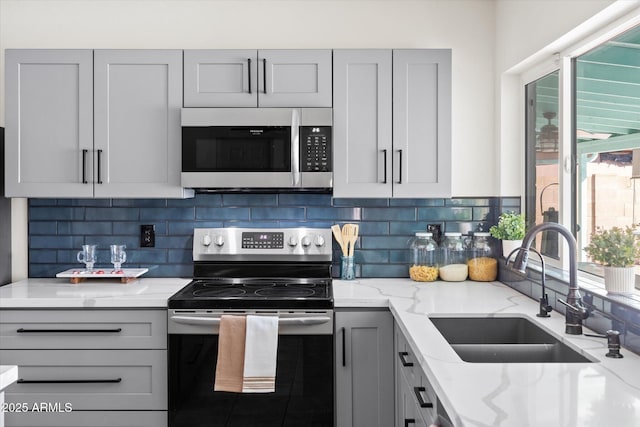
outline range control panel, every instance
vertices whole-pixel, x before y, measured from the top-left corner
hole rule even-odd
[[[301,172],[330,172],[332,169],[331,162],[332,154],[331,150],[332,140],[332,126],[300,126],[300,143],[301,147],[300,154],[300,168]]]
[[[193,245],[193,261],[221,260],[230,261],[247,261],[251,260],[260,261],[288,261],[292,260],[309,261],[331,261],[332,255],[332,233],[330,229],[312,228],[283,228],[279,229],[267,228],[263,229],[249,228],[195,228],[194,232]]]

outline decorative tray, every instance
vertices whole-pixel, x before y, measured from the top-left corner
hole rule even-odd
[[[87,279],[112,279],[116,278],[120,279],[122,283],[127,283],[136,279],[148,271],[148,268],[127,268],[116,271],[108,268],[100,269],[102,268],[94,268],[91,272],[81,268],[74,268],[56,274],[56,277],[61,278],[69,278],[72,283],[78,283]]]

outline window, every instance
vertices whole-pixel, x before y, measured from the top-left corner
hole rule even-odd
[[[559,69],[525,83],[526,108],[525,145],[526,176],[525,185],[525,211],[530,225],[553,221],[561,223],[575,231],[578,247],[579,269],[597,276],[602,276],[602,268],[591,263],[582,249],[589,243],[590,234],[598,228],[621,227],[640,224],[640,26],[637,26],[579,55],[566,54],[572,58],[557,65]],[[537,237],[536,248],[551,262],[558,260],[557,266],[567,265],[562,258],[562,243],[554,231]],[[640,277],[640,264],[636,272]]]
[[[525,192],[525,214],[530,226],[544,222],[558,222],[559,216],[559,143],[558,120],[559,104],[559,71],[555,71],[533,82],[526,85],[526,146],[527,184]],[[535,243],[535,247],[541,254],[555,259],[559,259],[558,236],[557,232],[544,232],[539,234]]]

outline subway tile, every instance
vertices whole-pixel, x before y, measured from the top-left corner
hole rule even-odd
[[[77,222],[75,221],[70,223],[70,227],[69,234],[80,235],[98,235],[111,234],[113,231],[112,222],[95,221],[83,222]]]
[[[46,220],[50,221],[61,220],[81,220],[85,219],[85,208],[61,207],[31,207],[29,210],[29,221]]]
[[[473,219],[472,208],[464,207],[453,207],[449,208],[441,207],[427,207],[418,209],[418,220],[423,221],[470,221]]]
[[[236,208],[218,208],[196,207],[195,216],[196,220],[216,221],[233,220],[250,220],[250,209],[245,207],[241,208],[240,207]]]
[[[271,220],[275,219],[290,220],[296,219],[301,220],[305,218],[305,209],[303,208],[292,207],[288,208],[272,207],[252,207],[250,215],[252,220]]]
[[[333,198],[333,205],[337,207],[355,206],[358,207],[387,207],[389,204],[389,199],[382,199],[374,198],[376,199],[368,198]]]
[[[29,233],[32,235],[53,235],[58,233],[58,222],[54,221],[33,221],[29,223]]]
[[[317,207],[309,207],[307,210],[307,219],[310,220],[323,220],[321,219],[339,221],[341,220],[346,221],[356,221],[361,219],[361,213],[362,209],[358,207],[329,208]]]
[[[356,250],[354,254],[354,259],[356,263],[366,264],[371,263],[389,263],[389,252],[385,250]]]
[[[112,206],[113,199],[59,199],[57,204],[60,206],[66,206],[89,207],[101,207],[108,208]]]
[[[270,221],[243,221],[229,220],[223,222],[223,227],[228,228],[281,228],[278,220]]]
[[[329,194],[316,194],[294,193],[284,193],[278,195],[278,206],[331,206],[332,202],[332,196]]]
[[[169,249],[167,255],[167,259],[169,263],[176,264],[187,264],[192,265],[193,257],[192,250],[186,249]]]
[[[362,221],[358,223],[359,227],[359,235],[386,235],[390,234],[390,223],[381,221]],[[397,232],[393,234],[398,234]]]
[[[167,220],[193,220],[195,217],[195,208],[191,207],[187,208],[168,208],[140,208],[140,221]]]
[[[29,249],[29,263],[55,263],[59,261],[57,255],[57,251],[52,250],[34,249]]]
[[[225,206],[277,206],[277,195],[273,194],[222,194],[222,205]]]
[[[403,198],[399,199],[389,199],[389,205],[393,207],[413,206],[418,207],[439,207],[445,205],[445,199],[406,199]]]
[[[406,265],[382,264],[363,264],[361,267],[361,277],[408,277],[408,273]]]
[[[169,221],[167,227],[168,225],[168,231],[164,234],[173,235],[192,235],[194,228],[223,228],[223,221]]]
[[[144,265],[151,264],[166,263],[168,260],[167,251],[166,249],[146,248],[138,248],[140,249],[127,250],[127,264],[133,264]],[[191,256],[188,262],[191,263],[192,261]]]
[[[363,208],[362,215],[363,220],[376,220],[399,221],[416,221],[416,209],[412,207],[398,207],[396,208]]]
[[[456,198],[450,199],[445,200],[445,206],[489,206],[491,203],[491,199],[487,198]]]
[[[492,208],[488,207],[474,207],[472,210],[472,219],[475,221],[488,221],[492,220],[493,210]]]
[[[86,207],[85,219],[89,221],[98,221],[102,220],[117,221],[135,221],[139,219],[140,214],[138,209],[132,208],[100,208]]]
[[[166,202],[166,206],[172,208],[188,208],[195,207],[196,205],[196,199],[192,197],[193,198],[177,199],[167,199]]]
[[[389,259],[390,263],[402,263],[406,264],[407,268],[410,262],[411,256],[408,248],[404,250],[389,250]]]
[[[112,206],[116,207],[139,208],[163,208],[167,207],[167,199],[113,199]]]
[[[383,249],[406,249],[409,247],[409,243],[410,237],[406,236],[363,236],[359,239],[361,245],[363,249],[374,249],[378,250]]]
[[[297,227],[318,228],[329,228],[336,222],[330,221],[289,221],[285,221],[279,220],[278,224],[280,228],[293,228]]]
[[[173,249],[186,249],[184,250],[192,249],[193,242],[193,236],[156,236],[156,248]]]
[[[194,203],[193,205],[200,207],[222,207],[222,194],[201,193],[196,195],[193,199]]]
[[[33,249],[50,249],[67,248],[71,248],[75,246],[73,240],[71,236],[66,235],[64,236],[31,236],[29,239],[29,247]]]

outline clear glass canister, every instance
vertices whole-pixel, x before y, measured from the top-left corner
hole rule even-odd
[[[411,242],[410,247],[410,253],[411,259],[409,271],[410,278],[415,281],[422,282],[430,282],[435,281],[438,277],[437,256],[438,248],[436,243],[433,239],[431,232],[417,232]]]
[[[467,261],[469,278],[474,281],[492,281],[496,280],[498,272],[497,259],[490,244],[490,233],[486,232],[474,232],[473,237],[469,260]]]
[[[460,232],[446,232],[441,246],[444,256],[444,265],[439,268],[439,277],[445,281],[462,281],[466,280],[468,275],[467,256],[467,252],[465,243]]]

